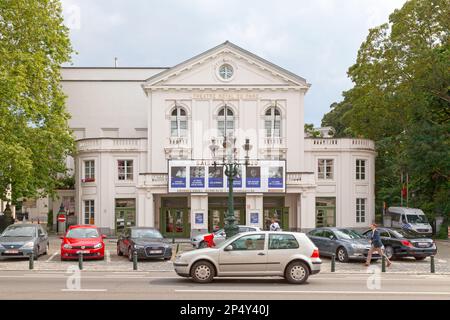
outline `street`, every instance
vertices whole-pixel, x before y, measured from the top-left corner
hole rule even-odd
[[[187,279],[179,277],[173,272],[98,272],[80,271],[80,287],[76,289],[71,288],[73,273],[34,271],[3,271],[0,275],[0,299],[116,299],[134,300],[141,299],[149,299],[164,300],[173,299],[206,300],[227,299],[231,300],[248,299],[278,299],[282,300],[297,299],[418,299],[450,299],[450,277],[446,275],[416,275],[384,274],[380,276],[379,288],[368,289],[368,278],[370,287],[373,283],[369,278],[374,275],[366,274],[321,274],[311,277],[306,285],[291,285],[279,278],[230,278],[216,279],[212,284],[197,284]]]

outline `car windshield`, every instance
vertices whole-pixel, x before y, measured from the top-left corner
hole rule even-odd
[[[345,239],[349,240],[354,239],[360,239],[364,237],[355,231],[346,229],[338,229],[340,230],[335,230],[335,233],[339,240],[340,239]]]
[[[132,238],[155,238],[162,239],[163,237],[159,231],[154,229],[134,229],[136,230],[132,230]]]
[[[3,232],[2,236],[5,237],[34,237],[36,234],[36,228],[31,226],[24,227],[20,226],[10,226]]]
[[[425,215],[421,215],[413,214],[414,215],[408,214],[407,217],[408,222],[413,224],[424,223],[428,223],[428,221]]]
[[[390,233],[396,238],[410,238],[408,239],[416,238],[420,238],[425,236],[421,235],[420,235],[412,231],[408,231],[400,229],[396,230],[392,230],[391,228]]]
[[[220,235],[218,234],[224,233],[224,229],[220,229],[214,232],[215,235]]]
[[[66,236],[66,238],[98,238],[99,236],[97,229],[91,228],[75,228],[77,229],[73,229],[69,230]]]

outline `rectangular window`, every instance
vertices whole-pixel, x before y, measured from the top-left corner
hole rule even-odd
[[[95,181],[95,161],[93,160],[87,160],[89,161],[84,161],[84,182],[90,182]]]
[[[365,223],[366,219],[366,199],[364,198],[357,198],[356,201],[356,222],[359,223]]]
[[[334,160],[332,159],[319,159],[318,162],[318,179],[325,180],[333,180],[333,164]]]
[[[356,180],[365,180],[366,166],[366,160],[357,159],[356,162]]]
[[[118,160],[118,180],[123,181],[129,181],[133,180],[133,160]]]
[[[95,223],[95,211],[94,200],[85,200],[84,203],[84,224],[89,225],[94,225]]]

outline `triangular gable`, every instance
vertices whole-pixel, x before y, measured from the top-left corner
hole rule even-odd
[[[218,55],[225,54],[241,58],[246,61],[247,66],[250,65],[256,65],[261,70],[267,73],[265,77],[268,81],[270,77],[278,78],[277,83],[281,85],[298,86],[298,87],[309,88],[310,84],[307,83],[305,79],[270,62],[228,41],[227,41],[219,45],[185,61],[171,68],[153,76],[146,80],[144,87],[170,85],[171,80],[182,77],[185,74],[195,68],[199,68],[206,60],[217,57]],[[260,73],[261,78],[265,76]]]

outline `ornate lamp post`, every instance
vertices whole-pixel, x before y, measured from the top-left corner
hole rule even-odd
[[[226,151],[226,156],[223,157],[222,162],[218,163],[216,160],[216,153],[219,148],[215,139],[212,139],[212,144],[209,146],[214,160],[213,167],[221,166],[225,168],[225,175],[227,176],[228,184],[228,209],[225,216],[226,223],[224,227],[227,238],[231,237],[238,233],[238,228],[234,221],[236,221],[234,213],[233,184],[234,179],[238,173],[238,167],[242,165],[249,166],[249,152],[252,147],[248,138],[246,138],[243,148],[246,153],[245,160],[244,162],[240,162],[237,158],[236,154],[238,149],[235,147],[236,139],[232,134],[224,135],[223,147]]]

